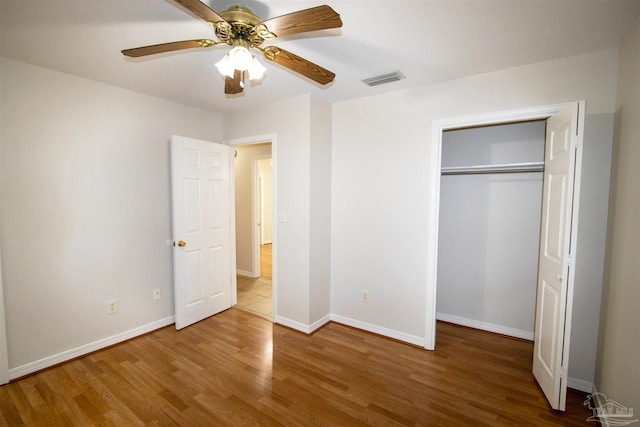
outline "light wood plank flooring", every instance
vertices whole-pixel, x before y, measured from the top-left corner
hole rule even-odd
[[[248,311],[270,320],[273,318],[272,313],[273,308],[272,297],[272,280],[263,278],[252,279],[240,276],[237,276],[237,308]]]
[[[273,318],[272,312],[273,308],[272,295],[272,244],[261,245],[260,251],[261,255],[260,259],[261,277],[254,279],[241,276],[237,276],[237,305],[236,307],[256,314],[270,320]]]
[[[260,276],[263,278],[272,279],[272,244],[261,245],[260,252],[260,257],[261,269]]]
[[[565,414],[551,411],[531,374],[532,345],[528,342],[438,322],[438,348],[433,352],[333,323],[308,336],[238,309],[231,309],[179,331],[170,326],[0,387],[0,425],[17,426],[331,426],[587,426],[586,418],[591,414],[582,405],[584,394],[570,390]]]

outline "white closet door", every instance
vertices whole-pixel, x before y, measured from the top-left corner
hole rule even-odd
[[[548,119],[545,147],[545,164],[539,261],[534,342],[533,373],[553,409],[565,410],[566,397],[574,273],[572,248],[574,248],[577,229],[578,190],[576,169],[578,133],[577,129],[578,103],[564,109]]]

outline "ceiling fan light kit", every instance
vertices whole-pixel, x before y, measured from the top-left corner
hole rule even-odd
[[[246,7],[234,6],[218,14],[199,0],[173,0],[210,24],[213,28],[218,42],[211,40],[191,40],[174,42],[123,50],[125,56],[138,57],[192,48],[205,48],[224,44],[232,47],[228,54],[215,64],[220,74],[225,77],[225,94],[238,94],[244,90],[244,81],[246,74],[252,82],[260,80],[265,76],[266,69],[249,50],[258,49],[268,61],[274,62],[322,85],[330,84],[335,79],[335,74],[309,61],[283,49],[273,46],[261,47],[263,42],[282,36],[342,27],[342,22],[339,15],[330,7],[325,5],[299,11],[262,21]]]
[[[266,69],[258,60],[256,57],[251,54],[247,48],[240,46],[236,46],[231,51],[215,64],[220,74],[225,77],[234,78],[235,72],[237,70],[243,73],[247,72],[251,81],[259,81],[265,76]],[[240,83],[243,87],[243,78]]]

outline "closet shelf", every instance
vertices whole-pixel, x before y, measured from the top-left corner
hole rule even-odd
[[[544,172],[544,162],[531,162],[527,163],[516,163],[492,165],[462,166],[450,167],[444,167],[440,170],[442,175],[457,175],[480,174],[509,173]]]

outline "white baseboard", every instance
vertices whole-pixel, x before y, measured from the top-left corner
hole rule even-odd
[[[381,327],[342,316],[333,314],[329,314],[310,325],[308,325],[280,316],[276,316],[276,323],[296,330],[308,334],[312,333],[330,321],[332,321],[363,330],[423,347],[425,346],[425,339],[423,338]]]
[[[505,335],[532,341],[534,340],[534,336],[533,332],[507,327],[477,320],[449,314],[437,312],[436,315],[436,319],[442,321],[456,324]]]
[[[311,333],[317,330],[323,326],[331,321],[331,316],[332,315],[328,314],[323,317],[315,322],[312,323],[309,328]]]
[[[424,347],[426,343],[425,338],[412,335],[363,322],[339,315],[331,314],[330,319],[332,321],[363,330],[412,344],[422,347]]]
[[[578,378],[568,377],[567,382],[567,387],[587,393],[594,393],[594,386],[592,382],[586,381]]]
[[[329,313],[327,315],[309,325],[304,324],[281,316],[276,316],[275,323],[280,324],[304,333],[308,334],[312,333],[326,324],[331,320]]]
[[[237,269],[236,272],[236,274],[244,277],[251,278],[255,278],[260,277],[258,276],[260,275],[256,276],[250,271],[241,270]]]
[[[287,318],[282,316],[275,316],[275,323],[282,325],[301,332],[308,334],[312,333],[311,332],[310,326]]]
[[[11,380],[22,377],[47,368],[110,346],[144,334],[171,324],[175,322],[174,315],[166,318],[105,338],[74,348],[65,351],[24,365],[9,369],[9,377]]]

